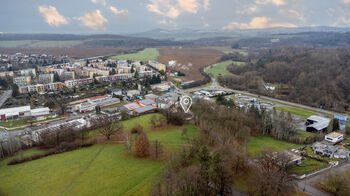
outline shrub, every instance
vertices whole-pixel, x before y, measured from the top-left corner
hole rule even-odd
[[[136,156],[140,157],[141,158],[148,157],[150,154],[150,144],[147,135],[145,133],[141,133],[136,139],[135,144],[135,152]]]

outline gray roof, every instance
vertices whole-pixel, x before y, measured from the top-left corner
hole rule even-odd
[[[155,103],[153,100],[149,99],[143,99],[145,100],[140,100],[139,103],[146,105],[156,104]]]
[[[331,120],[330,119],[319,116],[311,115],[313,116],[310,116],[307,120],[313,121],[314,123],[306,127],[311,127],[317,130],[321,130],[327,128]]]
[[[138,113],[143,113],[154,110],[156,108],[152,107],[154,106],[149,105],[139,108],[135,109],[134,111]]]

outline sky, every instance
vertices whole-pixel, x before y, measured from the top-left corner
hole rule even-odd
[[[157,28],[168,29],[180,29],[185,28],[209,30],[218,30],[231,31],[245,29],[259,29],[281,27],[328,26],[339,27],[350,27],[350,0],[0,0],[1,9],[0,16],[0,33],[60,33],[93,34],[105,33],[118,34],[124,34],[142,32]]]

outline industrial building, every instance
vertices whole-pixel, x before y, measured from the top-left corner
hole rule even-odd
[[[104,96],[100,96],[86,99],[79,101],[80,103],[73,105],[72,109],[73,111],[86,112],[95,110],[96,106],[98,106],[102,107],[115,104],[120,103],[120,99],[116,98],[114,98],[110,95],[102,95]]]
[[[331,121],[330,119],[324,117],[312,115],[308,119],[307,117],[307,122],[305,123],[306,127],[306,131],[311,132],[321,132],[325,133],[326,132],[329,125]]]
[[[135,115],[137,116],[143,114],[152,112],[156,109],[157,109],[156,103],[154,100],[150,99],[145,99],[143,100],[142,100],[126,104],[121,107],[121,111],[122,110],[126,112],[131,115]]]
[[[46,107],[44,108],[31,109],[30,106],[24,106],[20,107],[10,108],[2,109],[0,110],[0,114],[1,120],[15,119],[27,117],[41,117],[49,115],[50,111],[50,109]]]

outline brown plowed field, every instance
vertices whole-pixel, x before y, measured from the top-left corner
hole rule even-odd
[[[221,57],[224,53],[218,50],[209,48],[158,48],[160,55],[156,60],[168,66],[168,62],[173,60],[176,61],[176,66],[170,68],[174,70],[180,71],[186,74],[184,81],[193,81],[200,80],[204,78],[200,72],[199,69],[206,66],[213,64],[219,61]]]

